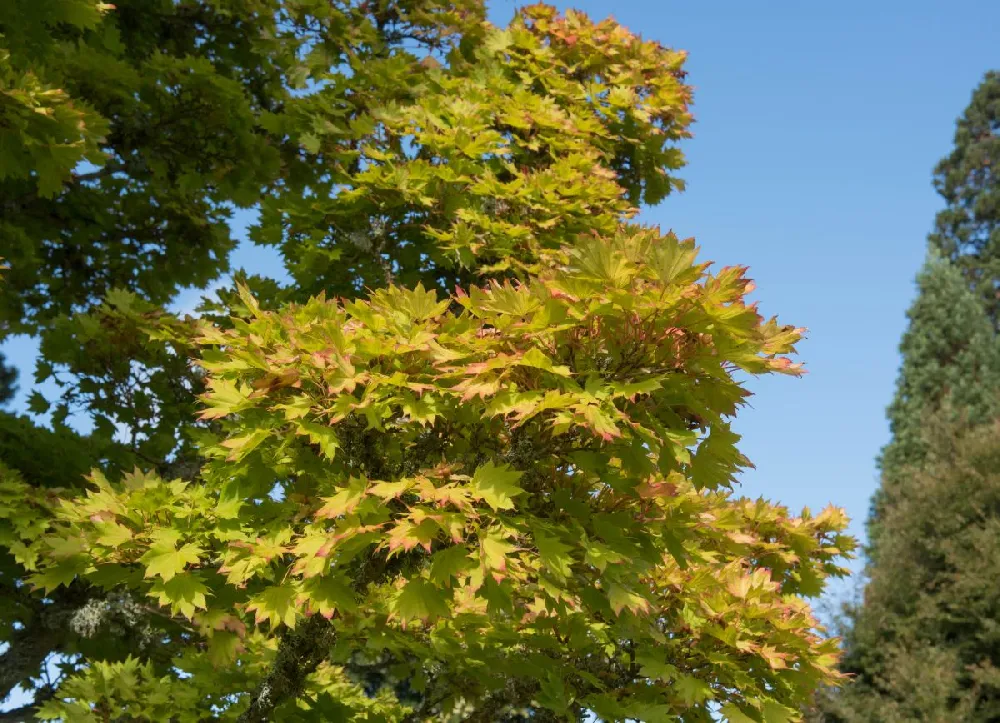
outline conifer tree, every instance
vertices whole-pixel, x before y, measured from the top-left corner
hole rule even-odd
[[[930,235],[930,245],[956,264],[982,299],[995,328],[1000,328],[1000,183],[996,177],[1000,164],[1000,71],[989,71],[975,91],[969,105],[958,120],[952,153],[941,161],[935,170],[934,184],[947,206],[937,215],[934,232]]]
[[[920,465],[906,469],[906,493],[896,496],[881,510],[879,556],[870,568],[863,604],[849,619],[842,670],[854,679],[840,691],[822,696],[815,720],[831,723],[914,723],[918,721],[986,723],[1000,717],[1000,593],[995,583],[1000,571],[1000,428],[994,421],[971,429],[960,426],[947,414],[926,416],[922,433],[924,450]]]
[[[914,469],[919,469],[926,454],[927,440],[924,429],[929,419],[946,416],[956,425],[975,425],[995,418],[1000,397],[1000,351],[992,324],[984,310],[981,298],[973,291],[961,273],[949,260],[940,258],[932,248],[929,259],[917,277],[917,295],[907,314],[909,322],[900,345],[901,363],[895,396],[888,410],[891,438],[881,455],[882,485],[875,498],[869,526],[869,557],[876,558],[880,534],[879,526],[882,507],[908,494],[907,479]]]

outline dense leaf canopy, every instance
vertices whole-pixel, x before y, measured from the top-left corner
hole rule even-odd
[[[836,683],[837,642],[819,636],[808,603],[853,547],[839,509],[793,515],[781,506],[737,496],[734,478],[746,465],[730,422],[748,395],[737,375],[801,372],[788,357],[803,330],[763,319],[745,298],[754,287],[741,266],[712,270],[689,241],[634,222],[639,203],[656,203],[676,188],[690,114],[683,55],[617,26],[539,5],[522,10],[505,30],[488,25],[478,1],[327,2],[263,0],[38,4],[20,0],[0,11],[2,164],[0,240],[7,262],[0,313],[0,333],[32,333],[42,341],[31,410],[51,414],[52,430],[3,414],[0,472],[3,613],[0,695],[22,684],[43,720],[580,720],[588,710],[607,720],[752,721],[791,721],[816,686]],[[234,244],[226,222],[234,206],[258,207],[252,241],[279,248],[292,284],[254,277],[204,303],[199,318],[179,318],[162,308],[181,288],[220,279]]]

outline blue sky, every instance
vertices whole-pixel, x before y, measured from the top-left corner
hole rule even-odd
[[[762,312],[810,329],[798,352],[810,373],[801,379],[773,377],[751,381],[754,397],[735,425],[756,468],[744,475],[742,492],[816,510],[831,502],[848,509],[855,534],[862,535],[870,497],[878,482],[875,457],[889,437],[884,411],[893,393],[906,310],[915,293],[914,277],[924,257],[926,235],[941,204],[931,185],[931,169],[951,148],[955,121],[986,70],[1000,67],[1000,3],[880,0],[876,2],[636,0],[576,0],[559,7],[575,7],[596,18],[611,15],[632,30],[688,53],[689,82],[695,86],[695,137],[686,143],[688,190],[642,213],[643,220],[697,239],[704,258],[723,264],[748,264]],[[494,21],[506,21],[516,5],[508,0],[492,2]]]
[[[801,380],[779,377],[752,381],[756,395],[735,426],[744,436],[744,451],[758,466],[743,478],[743,493],[819,509],[831,502],[846,508],[859,535],[877,477],[874,460],[888,433],[883,411],[892,393],[898,362],[897,346],[924,251],[924,240],[940,203],[931,186],[931,168],[950,148],[954,123],[985,70],[1000,65],[997,49],[1000,3],[881,0],[877,2],[729,2],[657,0],[579,0],[568,4],[599,18],[611,14],[634,31],[689,52],[689,80],[696,87],[694,139],[686,143],[688,191],[643,212],[642,220],[699,240],[703,257],[724,264],[749,264],[762,311],[811,330],[799,349],[810,373]],[[262,274],[275,270],[275,254],[244,245],[235,255],[234,264]],[[29,382],[34,345],[16,338],[3,347],[23,369],[21,405]],[[513,0],[493,0],[490,13],[494,22],[505,23],[515,8]],[[198,294],[188,294],[178,303],[189,309]]]

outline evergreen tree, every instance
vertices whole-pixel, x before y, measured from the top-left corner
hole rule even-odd
[[[987,73],[973,94],[971,102],[957,123],[953,152],[941,161],[935,170],[934,185],[946,202],[946,207],[937,216],[934,232],[930,235],[930,244],[957,265],[981,297],[995,328],[1000,328],[1000,177],[1000,72],[992,71]]]
[[[923,429],[929,417],[948,413],[954,422],[972,425],[991,420],[996,415],[1000,385],[1000,351],[994,331],[981,302],[957,268],[950,261],[941,258],[933,251],[917,279],[917,295],[907,314],[909,323],[900,345],[902,359],[895,396],[888,410],[891,438],[881,455],[882,484],[874,499],[869,524],[869,558],[876,559],[881,534],[880,523],[883,507],[892,504],[895,498],[908,495],[907,479],[914,468],[919,468],[926,453],[927,441]]]
[[[862,605],[849,619],[842,670],[855,678],[845,689],[822,696],[816,720],[832,723],[948,723],[955,721],[986,723],[1000,719],[1000,588],[995,584],[1000,575],[1000,425],[991,422],[972,429],[956,424],[946,409],[943,415],[925,415],[922,436],[925,447],[920,465],[906,469],[906,494],[895,497],[882,511],[878,564],[871,565]]]

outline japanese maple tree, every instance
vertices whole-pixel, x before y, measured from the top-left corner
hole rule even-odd
[[[54,377],[64,393],[33,398],[36,412],[56,404],[53,432],[18,421],[19,433],[41,445],[61,433],[74,455],[59,478],[11,452],[0,458],[0,542],[7,548],[2,588],[18,603],[4,631],[15,652],[34,611],[67,611],[40,649],[61,659],[63,678],[36,684],[38,716],[66,720],[578,720],[590,712],[605,720],[681,721],[792,721],[817,686],[836,683],[837,643],[818,634],[808,603],[853,547],[841,510],[793,515],[779,505],[737,496],[733,483],[746,465],[730,422],[747,397],[744,375],[802,372],[789,357],[803,330],[763,319],[745,297],[754,288],[742,266],[713,270],[690,241],[636,222],[637,208],[681,187],[679,142],[691,122],[683,55],[617,25],[541,5],[523,9],[505,30],[490,26],[477,2],[234,2],[181,3],[176,21],[194,37],[179,83],[199,72],[239,100],[241,136],[178,174],[155,153],[105,130],[126,123],[83,82],[66,91],[14,91],[19,165],[6,181],[26,193],[17,203],[45,207],[109,180],[156,189],[170,180],[203,204],[205,223],[216,223],[228,203],[260,205],[253,241],[279,248],[293,283],[246,277],[191,319],[161,308],[181,284],[203,280],[182,264],[147,274],[126,230],[81,241],[115,260],[107,284],[69,274],[65,298],[48,300],[19,264],[54,273],[45,259],[62,251],[53,232],[18,235],[4,307],[43,340],[38,379]],[[147,67],[104,38],[123,33],[123,8],[101,7],[65,43],[123,56],[126,67]],[[199,11],[251,32],[241,53],[201,50]],[[68,144],[35,128],[38,116],[72,138],[61,167],[39,165],[44,143]],[[164,225],[163,258],[193,259],[199,242]],[[93,418],[93,435],[74,435],[64,421],[73,412]],[[125,165],[86,179],[76,163],[110,164],[117,153]],[[17,83],[45,83],[14,63],[10,72]],[[123,219],[110,212],[98,219],[114,230]],[[18,682],[38,678],[42,658]],[[202,211],[179,205],[193,224]]]

